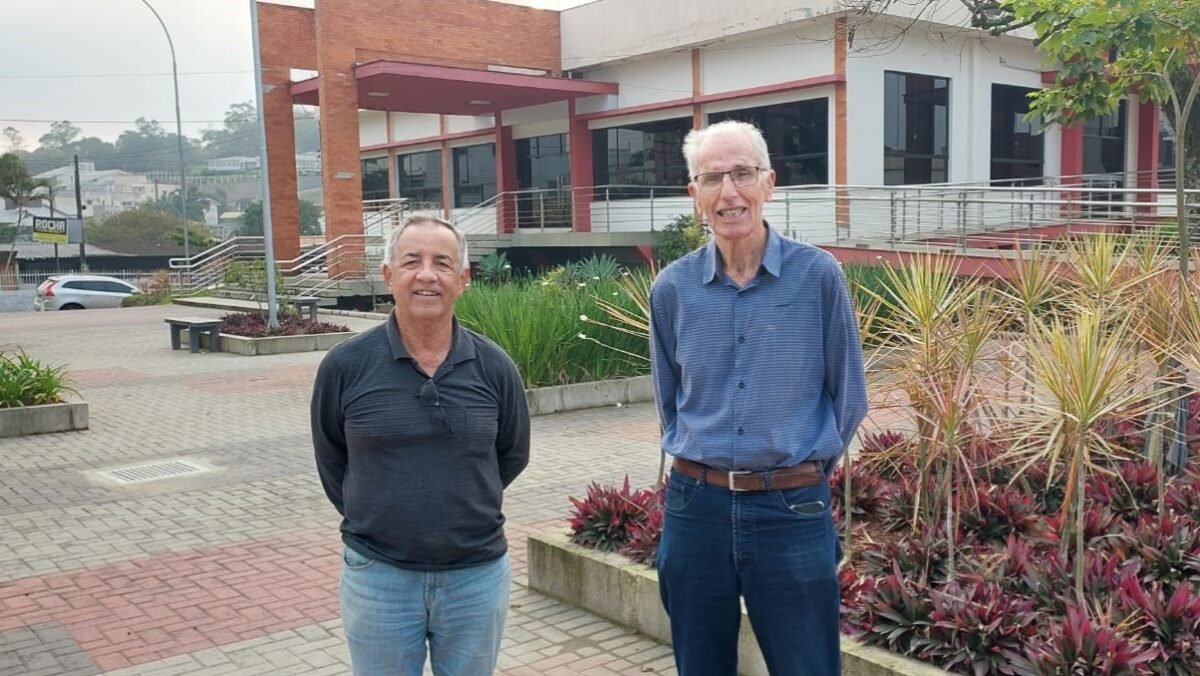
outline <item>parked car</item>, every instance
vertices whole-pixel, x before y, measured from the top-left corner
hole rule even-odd
[[[36,311],[67,310],[121,307],[123,299],[131,295],[140,293],[139,289],[134,285],[116,278],[105,276],[81,274],[65,274],[48,277],[37,289],[34,304]]]

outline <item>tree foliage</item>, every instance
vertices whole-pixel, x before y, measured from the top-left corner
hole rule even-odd
[[[247,204],[243,209],[241,219],[241,227],[238,234],[242,236],[262,236],[264,231],[262,201],[255,201]],[[322,234],[320,222],[321,208],[307,200],[301,199],[299,203],[300,231],[301,236],[314,236]]]
[[[148,208],[171,214],[178,215],[180,211],[180,202],[179,189],[161,194],[155,199],[148,200],[144,203]],[[213,197],[199,191],[189,190],[187,197],[186,212],[188,220],[203,222],[205,209],[207,205],[206,200]]]
[[[176,213],[164,212],[146,205],[114,214],[98,222],[89,221],[86,225],[88,241],[100,245],[143,244],[183,244],[183,222]],[[190,246],[195,250],[207,248],[217,242],[209,230],[200,224],[189,223]]]

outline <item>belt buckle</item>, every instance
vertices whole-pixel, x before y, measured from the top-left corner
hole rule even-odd
[[[756,472],[751,471],[728,471],[728,478],[729,490],[735,492],[747,492],[752,489],[747,488],[736,488],[735,478],[738,476],[751,475]]]

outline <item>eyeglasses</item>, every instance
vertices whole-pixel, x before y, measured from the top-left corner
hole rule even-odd
[[[713,172],[701,173],[691,178],[703,191],[712,191],[720,188],[724,181],[724,177],[728,175],[737,187],[747,187],[753,185],[757,180],[758,174],[762,169],[756,166],[736,167],[731,170],[723,172]]]
[[[454,431],[448,420],[444,410],[440,404],[440,397],[435,383],[432,378],[421,385],[416,395],[426,407],[431,407],[432,415],[433,419],[443,425],[449,433],[453,435]]]

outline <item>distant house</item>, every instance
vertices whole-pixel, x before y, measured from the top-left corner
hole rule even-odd
[[[296,155],[296,170],[298,175],[317,175],[321,173],[321,162],[319,152],[309,152],[307,153],[301,153]]]
[[[109,215],[134,208],[143,202],[178,189],[178,185],[161,183],[144,175],[118,170],[96,170],[93,162],[80,161],[80,191],[85,217],[103,218]],[[51,180],[56,187],[55,204],[60,213],[76,214],[75,189],[75,172],[73,166],[69,165],[38,174],[33,178]]]
[[[210,172],[225,172],[234,173],[258,170],[260,166],[260,158],[256,157],[242,156],[232,156],[207,160],[207,167]]]

